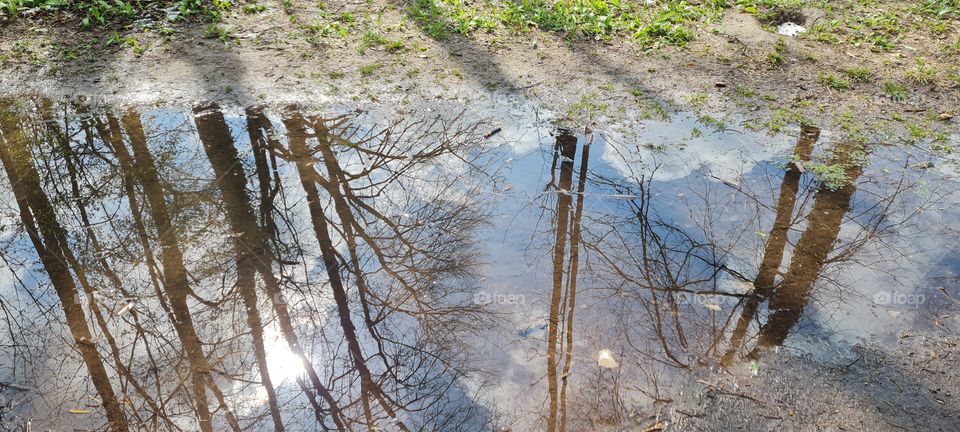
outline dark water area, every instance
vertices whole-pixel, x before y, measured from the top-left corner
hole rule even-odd
[[[157,107],[139,110],[34,99],[0,100],[0,347],[0,429],[43,430],[642,430],[701,370],[762,363],[767,355],[797,355],[846,364],[857,343],[886,343],[934,328],[956,329],[960,323],[960,182],[919,150],[837,140],[811,125],[778,137],[732,131],[703,133],[693,117],[682,113],[628,133],[546,127],[526,131],[461,114],[428,112],[395,119],[362,111],[319,114],[297,108]]]

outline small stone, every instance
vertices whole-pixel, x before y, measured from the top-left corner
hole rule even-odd
[[[939,115],[939,119],[943,121],[947,121],[952,119],[955,115],[951,112],[941,112]]]
[[[723,88],[727,87],[727,83],[720,81],[719,81],[715,83],[715,87],[718,88]]]

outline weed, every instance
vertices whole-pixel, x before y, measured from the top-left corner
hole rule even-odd
[[[145,52],[146,48],[140,44],[134,35],[121,36],[118,32],[114,31],[107,40],[106,45],[113,45],[126,46],[130,48],[135,56],[139,57]]]
[[[421,28],[422,31],[430,37],[436,40],[446,40],[449,36],[446,22],[444,19],[444,13],[441,9],[438,3],[433,0],[414,0],[408,8],[407,13]]]
[[[735,0],[736,6],[740,7],[742,11],[756,16],[758,20],[766,24],[775,25],[785,22],[801,22],[803,17],[801,10],[805,2],[801,0]]]
[[[324,11],[312,24],[305,26],[305,29],[321,37],[337,36],[341,38],[346,38],[349,32],[355,28],[355,18],[352,14],[344,13],[334,16]]]
[[[266,10],[266,6],[256,3],[247,4],[243,5],[241,9],[243,13],[248,14],[254,14],[262,12]]]
[[[872,71],[866,67],[854,67],[852,68],[844,69],[843,72],[852,82],[857,83],[863,83],[870,82],[874,79]]]
[[[524,0],[500,2],[481,2],[479,7],[465,0],[413,0],[406,13],[431,38],[442,40],[447,38],[450,32],[468,34],[478,31],[492,31],[500,26],[520,33],[535,28],[544,31],[561,33],[570,38],[581,36],[597,39],[609,39],[616,34],[629,34],[641,46],[649,49],[668,45],[685,46],[693,37],[692,27],[701,21],[709,20],[719,15],[725,2],[713,0],[693,4],[685,0],[665,0],[655,7],[641,7],[632,2],[622,2],[618,0]]]
[[[771,134],[779,133],[782,132],[785,127],[792,124],[810,124],[810,121],[800,114],[783,108],[774,111],[774,112],[770,119],[766,121],[763,125]]]
[[[713,128],[714,130],[721,131],[727,128],[726,123],[722,120],[716,118],[709,115],[703,115],[698,117],[698,121],[702,124],[709,127]]]
[[[918,2],[919,9],[924,13],[934,16],[938,19],[946,19],[960,17],[960,1],[956,0],[923,0]]]
[[[923,126],[912,123],[906,123],[905,125],[908,129],[911,140],[915,142],[928,138],[930,134],[929,130]]]
[[[936,79],[936,69],[929,65],[921,58],[916,60],[916,64],[914,68],[906,72],[906,77],[915,83],[921,85],[931,84]]]
[[[210,39],[216,39],[221,42],[225,43],[229,42],[232,37],[229,31],[222,27],[215,24],[211,24],[206,27],[204,34],[204,37]]]
[[[850,180],[846,173],[844,165],[840,164],[826,164],[818,162],[812,162],[805,165],[806,169],[813,173],[821,184],[828,189],[832,191],[838,190],[850,184]]]
[[[785,62],[785,55],[787,47],[785,40],[782,38],[778,38],[777,42],[774,44],[774,48],[772,52],[767,56],[767,61],[774,65],[780,65]]]
[[[701,93],[696,93],[688,96],[687,98],[690,105],[696,110],[698,110],[703,107],[706,103],[708,99],[708,95]]]
[[[746,98],[751,98],[757,96],[758,92],[750,88],[740,85],[736,85],[733,89],[734,94],[741,97]]]
[[[367,77],[373,74],[383,66],[378,63],[371,64],[362,66],[359,70],[361,77]]]
[[[908,91],[906,87],[899,83],[894,81],[888,81],[884,83],[884,91],[892,101],[900,102],[906,100],[908,96]]]
[[[369,48],[383,45],[387,44],[389,40],[383,36],[375,32],[371,31],[367,31],[361,35],[357,48],[358,53],[363,54]]]
[[[849,82],[832,74],[823,74],[819,76],[819,81],[825,86],[831,89],[839,91],[848,91],[851,87]]]
[[[577,118],[582,115],[585,118],[591,119],[597,117],[606,113],[609,108],[609,104],[597,101],[598,95],[595,93],[590,93],[585,95],[584,95],[576,102],[567,107],[566,113],[568,118]]]

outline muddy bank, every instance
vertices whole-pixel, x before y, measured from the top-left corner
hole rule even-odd
[[[941,150],[955,146],[956,108],[960,103],[957,54],[932,42],[919,30],[910,30],[891,51],[875,52],[869,46],[830,44],[804,37],[780,37],[756,17],[730,9],[720,18],[701,25],[686,48],[664,47],[648,51],[629,39],[615,38],[609,41],[573,39],[561,34],[537,31],[453,34],[438,41],[408,16],[404,5],[378,5],[372,13],[349,3],[319,9],[314,5],[298,5],[289,14],[275,4],[254,15],[234,13],[212,32],[201,23],[140,22],[114,33],[109,30],[81,31],[74,24],[22,19],[0,28],[0,53],[5,74],[0,79],[0,92],[8,94],[39,92],[53,96],[96,96],[117,104],[224,99],[242,104],[291,102],[358,107],[428,107],[438,101],[452,102],[495,117],[505,109],[536,110],[549,117],[581,125],[596,121],[611,128],[655,117],[664,110],[697,110],[713,128],[778,132],[805,122],[875,141],[932,146]],[[318,26],[341,25],[330,20],[327,10],[367,17],[342,37],[319,32]],[[807,10],[807,28],[826,21],[823,11]],[[934,74],[908,79],[920,70]]]

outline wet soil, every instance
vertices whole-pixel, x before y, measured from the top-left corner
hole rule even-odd
[[[143,55],[122,44],[105,45],[109,31],[80,31],[72,24],[22,20],[0,27],[0,43],[5,73],[0,79],[0,92],[95,97],[115,103],[225,99],[241,104],[294,102],[332,106],[429,107],[441,99],[494,118],[506,110],[537,110],[543,117],[583,125],[595,120],[612,126],[640,121],[651,116],[651,106],[699,112],[723,121],[724,127],[779,131],[806,118],[809,123],[886,142],[928,144],[931,137],[956,130],[955,120],[940,115],[954,115],[960,99],[956,83],[941,77],[958,64],[956,55],[940,49],[919,32],[907,34],[893,52],[874,52],[863,46],[838,46],[801,38],[780,38],[752,16],[729,10],[720,21],[701,27],[689,47],[642,51],[631,40],[595,41],[570,39],[561,34],[544,33],[451,35],[445,40],[430,39],[405,15],[403,5],[378,5],[379,31],[407,47],[396,53],[379,46],[364,47],[360,36],[314,38],[297,23],[308,23],[324,12],[312,5],[298,5],[290,16],[277,6],[255,15],[234,14],[222,26],[232,37],[225,42],[205,37],[204,24],[169,24],[174,34],[138,33],[136,25],[123,33],[138,37]],[[821,77],[864,66],[873,74],[872,82],[841,91],[826,86]],[[917,85],[903,77],[919,58],[943,73],[932,82]],[[908,89],[904,100],[892,100],[881,85],[888,80],[902,83]],[[350,3],[326,6],[340,12],[366,13],[367,8]],[[768,60],[779,39],[784,39],[783,61],[772,65]],[[908,124],[921,125],[925,132],[919,140]],[[824,20],[811,10],[808,27]]]

